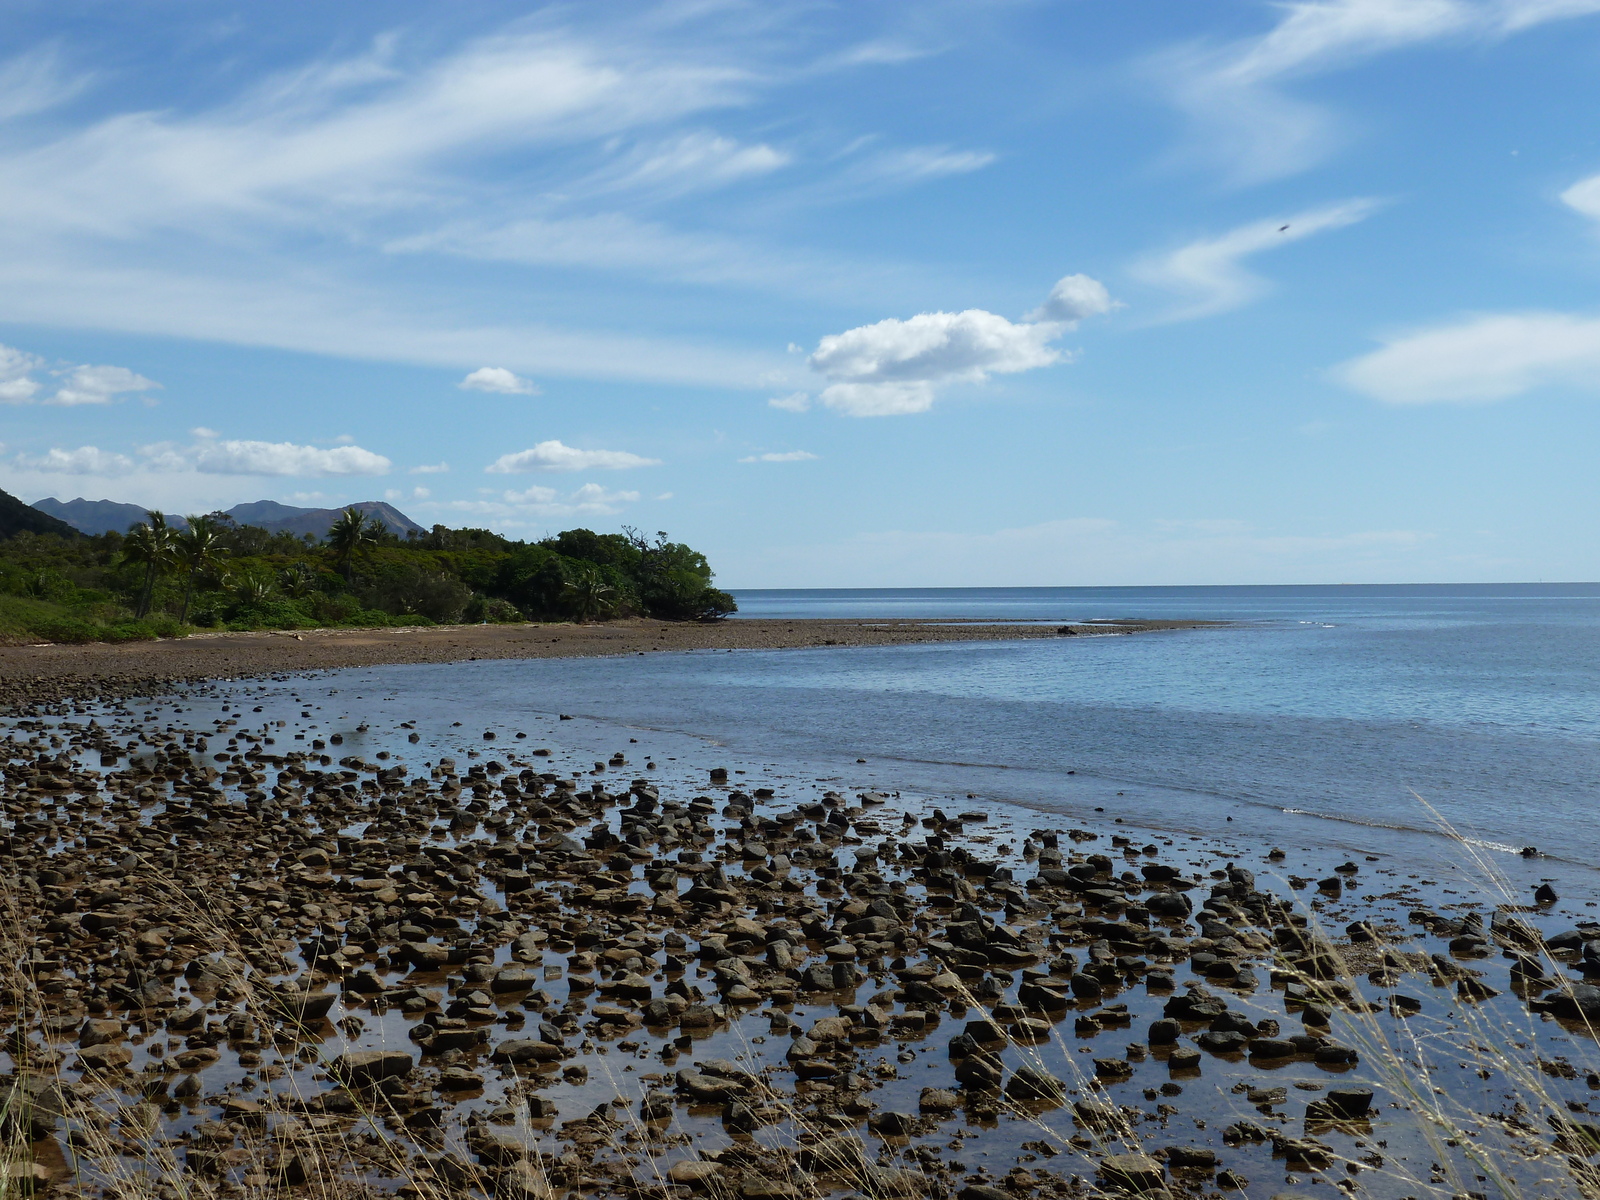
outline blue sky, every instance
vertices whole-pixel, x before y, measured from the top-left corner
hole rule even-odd
[[[569,527],[662,529],[707,551],[726,586],[1036,585],[1585,579],[1600,578],[1600,0],[1121,0],[853,3],[309,4],[10,2],[0,16],[0,486],[26,498],[114,498],[187,513],[265,497],[316,506],[386,496],[423,524],[483,525],[526,538]]]

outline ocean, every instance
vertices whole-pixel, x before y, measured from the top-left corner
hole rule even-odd
[[[492,721],[546,730],[569,748],[601,757],[645,732],[657,756],[727,765],[827,786],[903,790],[955,804],[1004,803],[1064,820],[1100,812],[1139,827],[1410,857],[1428,870],[1470,846],[1516,877],[1593,869],[1600,861],[1600,585],[737,591],[743,617],[839,617],[1062,622],[1103,618],[1201,618],[1230,625],[1131,635],[871,648],[818,648],[406,666],[338,672],[340,695],[394,696],[394,713],[453,711],[468,730]],[[1545,856],[1529,869],[1516,852],[1533,845]]]

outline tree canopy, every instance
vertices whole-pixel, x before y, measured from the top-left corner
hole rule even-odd
[[[262,629],[475,622],[590,621],[642,616],[673,620],[715,620],[736,610],[732,597],[713,586],[713,571],[703,554],[661,532],[650,538],[632,528],[608,534],[578,527],[531,543],[507,538],[488,530],[436,527],[403,539],[355,513],[334,526],[325,540],[239,524],[222,513],[188,516],[189,533],[174,531],[157,515],[123,533],[88,536],[24,530],[0,541],[0,639],[111,640],[179,634],[188,628]]]

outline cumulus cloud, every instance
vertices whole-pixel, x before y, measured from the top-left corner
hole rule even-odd
[[[357,446],[345,445],[328,448],[289,443],[202,437],[187,447],[168,442],[139,447],[142,468],[160,472],[197,472],[202,474],[307,477],[370,476],[387,474],[392,466],[390,459]]]
[[[751,463],[768,462],[775,463],[809,461],[818,459],[818,455],[802,450],[797,450],[786,452],[771,452],[743,457],[737,460],[741,463]]]
[[[63,382],[47,403],[66,406],[89,405],[110,403],[119,393],[140,392],[161,388],[159,384],[124,367],[81,365],[67,371]]]
[[[489,473],[501,474],[534,471],[576,471],[592,469],[629,469],[660,464],[661,460],[643,457],[629,452],[609,450],[583,450],[567,446],[558,440],[547,440],[527,450],[503,455],[484,469]]]
[[[1081,318],[1113,307],[1103,286],[1086,276],[1074,275],[1060,280],[1043,306],[1029,320],[1019,323],[981,309],[925,313],[903,320],[892,318],[822,338],[807,363],[831,382],[819,396],[823,405],[851,416],[881,416],[917,413],[930,409],[941,385],[984,382],[990,375],[1022,372],[1066,360],[1069,356],[1050,345]],[[802,411],[796,404],[771,402],[777,406]],[[1048,319],[1037,319],[1040,312],[1050,314]]]
[[[122,393],[148,391],[162,386],[124,367],[86,364],[56,368],[53,373],[62,379],[53,394],[44,403],[66,406],[109,403]],[[33,403],[45,385],[31,376],[47,367],[44,359],[16,348],[0,345],[0,403]]]
[[[483,367],[469,373],[457,386],[461,389],[508,395],[540,395],[540,388],[530,380],[517,375],[508,369],[497,367]]]
[[[1270,284],[1243,265],[1250,257],[1326,231],[1341,228],[1363,220],[1377,208],[1375,200],[1357,199],[1280,218],[1257,221],[1234,229],[1218,237],[1198,240],[1159,257],[1150,258],[1137,265],[1134,272],[1145,281],[1188,297],[1166,320],[1183,320],[1212,315],[1244,305],[1269,290]]]
[[[126,475],[135,469],[135,461],[125,455],[104,451],[94,446],[82,446],[72,450],[53,448],[39,456],[18,455],[14,463],[21,468],[42,473],[107,476]]]
[[[425,464],[416,466],[410,469],[410,474],[440,474],[447,473],[450,469],[448,463],[444,462],[434,464]]]
[[[809,394],[805,392],[795,392],[785,396],[772,398],[767,401],[769,406],[780,410],[800,413],[808,411],[811,405]]]
[[[1336,373],[1349,387],[1389,403],[1489,402],[1508,398],[1542,386],[1563,386],[1593,390],[1600,389],[1600,318],[1561,313],[1536,312],[1476,316],[1399,336],[1376,351],[1344,364]]]
[[[1082,273],[1065,276],[1055,284],[1045,302],[1026,317],[1031,322],[1058,322],[1074,324],[1089,317],[1106,313],[1119,306],[1119,302],[1113,301],[1104,284]]]
[[[44,365],[43,359],[12,347],[0,345],[0,403],[30,403],[41,386],[29,374]]]

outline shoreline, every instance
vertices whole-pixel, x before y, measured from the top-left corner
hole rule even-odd
[[[178,639],[123,643],[0,645],[0,709],[27,704],[111,698],[199,682],[351,667],[481,660],[612,656],[697,650],[753,650],[849,646],[877,646],[1089,636],[1110,636],[1219,626],[1221,622],[1154,620],[1038,625],[953,621],[753,618],[711,623],[670,622],[637,618],[601,624],[525,624],[201,633]]]
[[[1580,902],[1527,907],[1411,875],[1376,857],[1278,849],[1247,829],[1147,832],[1111,811],[1080,817],[908,790],[845,758],[831,778],[652,730],[590,730],[551,711],[486,713],[480,723],[324,680],[281,679],[200,686],[139,712],[120,704],[6,730],[17,788],[9,853],[35,885],[13,892],[38,998],[26,1078],[59,1082],[64,1103],[38,1120],[31,1158],[38,1182],[68,1183],[75,1154],[114,1181],[151,1166],[96,1130],[134,1114],[159,1133],[156,1167],[222,1200],[303,1176],[339,1193],[439,1200],[469,1187],[492,1195],[807,1200],[851,1191],[891,1200],[1073,1200],[1267,1193],[1359,1178],[1363,1196],[1463,1194],[1474,1184],[1472,1154],[1442,1156],[1421,1128],[1442,1117],[1468,1143],[1483,1135],[1513,1175],[1550,1169],[1549,1143],[1485,1117],[1508,1082],[1561,1123],[1593,1096],[1579,1031],[1516,963],[1576,982],[1577,952],[1552,935],[1583,919]],[[1390,1074],[1423,1048],[1405,1032],[1414,1013],[1460,1064],[1427,1063],[1453,1099],[1424,1113]],[[1509,1058],[1486,1031],[1532,1017],[1529,1054]],[[358,1136],[363,1119],[387,1128],[379,1144]]]

